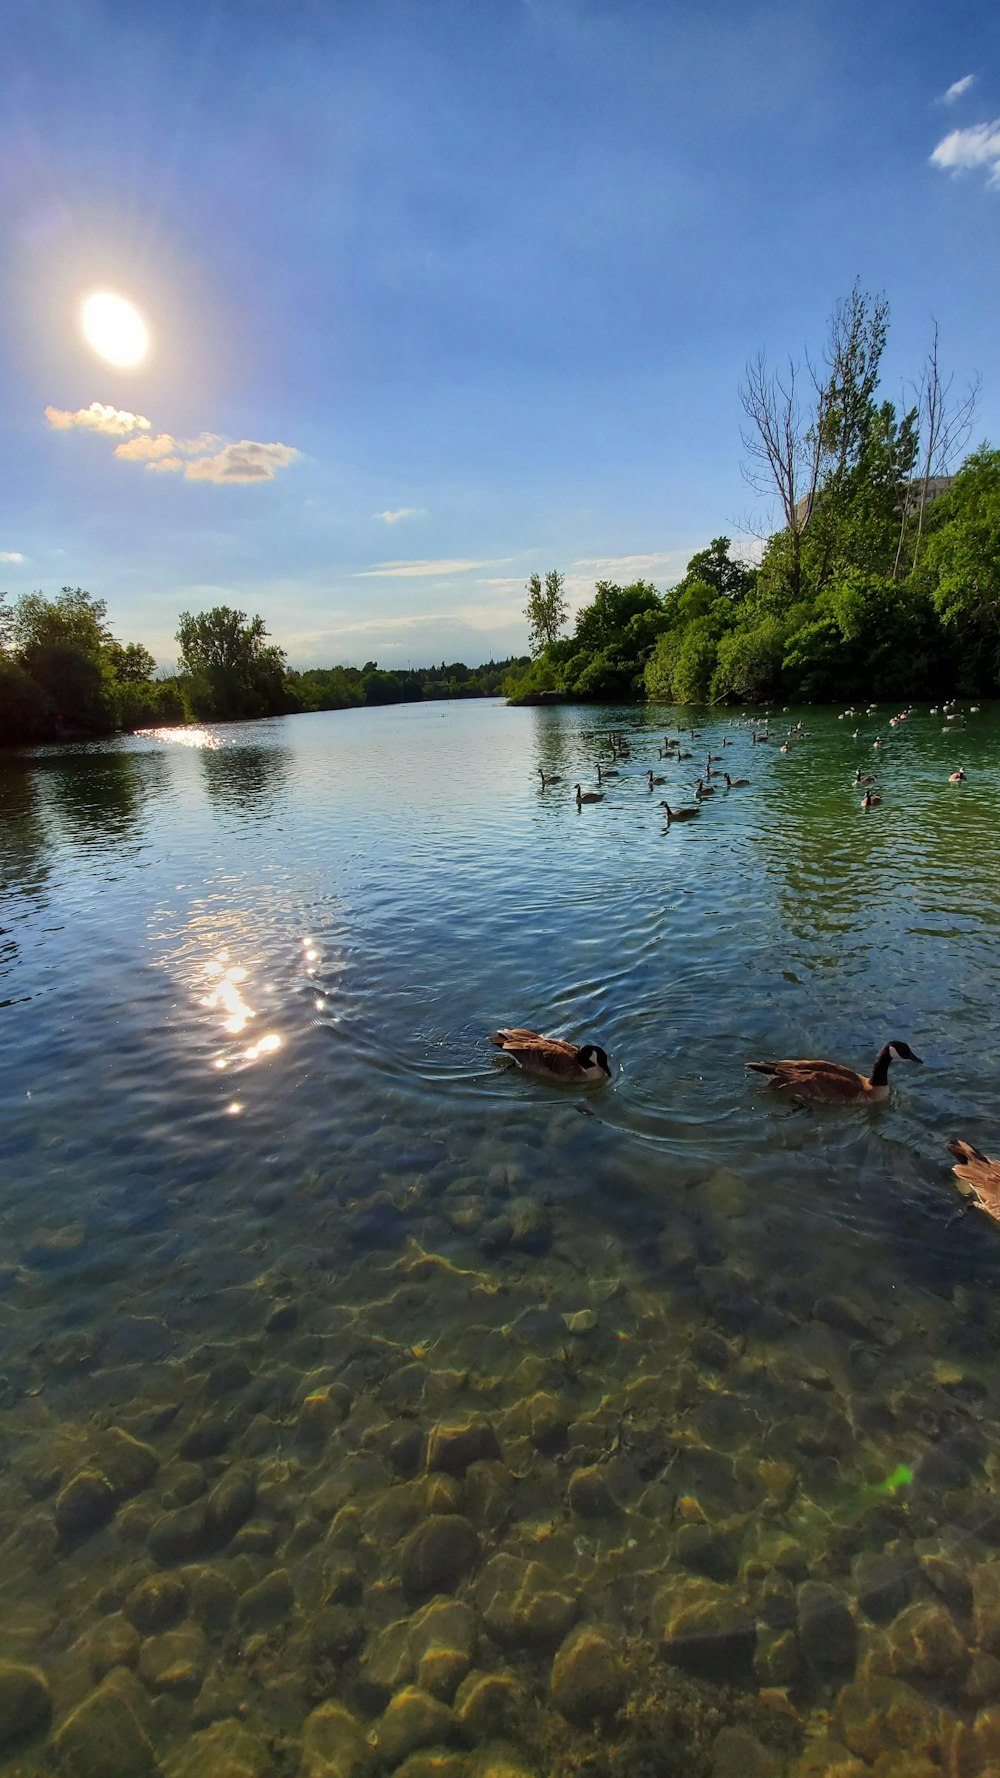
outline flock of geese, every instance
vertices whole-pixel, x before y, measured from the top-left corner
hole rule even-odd
[[[922,1065],[908,1043],[896,1038],[882,1045],[867,1076],[843,1064],[812,1058],[748,1061],[746,1068],[767,1077],[771,1090],[800,1103],[852,1104],[884,1102],[888,1097],[888,1070],[893,1059]],[[592,1042],[579,1045],[525,1028],[507,1027],[490,1034],[490,1042],[527,1073],[559,1085],[594,1086],[606,1084],[613,1076],[606,1049]],[[1000,1159],[989,1157],[965,1141],[954,1139],[946,1145],[956,1161],[953,1171],[966,1198],[1000,1223]],[[750,779],[712,770],[724,763],[725,755],[706,750],[705,766],[694,790],[696,803],[675,808],[662,799],[667,831],[672,823],[698,818],[704,801],[720,787],[710,781],[719,778],[727,791],[749,785]],[[596,764],[598,789],[584,791],[579,783],[573,785],[577,808],[605,800],[604,781],[618,778],[631,755],[628,739],[620,730],[610,734],[611,765]],[[685,732],[693,745],[700,739],[699,731],[688,729],[675,738],[665,737],[659,760],[688,761],[694,756],[682,743]],[[858,766],[852,786],[862,789],[861,809],[866,812],[883,802],[872,775]],[[944,733],[954,734],[965,719],[954,700],[929,712],[945,715]],[[779,749],[785,754],[807,734],[802,722],[795,722]],[[751,729],[751,744],[769,744],[772,736],[768,727]],[[651,767],[645,772],[650,793],[668,781]],[[876,705],[863,711],[852,707],[842,713],[839,720],[876,715]],[[543,791],[562,782],[562,777],[539,771]],[[888,719],[894,730],[913,714],[909,708]],[[948,776],[951,785],[966,782],[965,770],[959,767]],[[872,748],[880,753],[884,742],[877,735]],[[721,743],[723,749],[734,744],[727,736]],[[854,729],[853,738],[861,740],[861,729]]]

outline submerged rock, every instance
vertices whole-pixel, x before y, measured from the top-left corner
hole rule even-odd
[[[140,1637],[138,1632],[125,1616],[119,1613],[114,1613],[101,1620],[92,1631],[87,1640],[87,1653],[92,1671],[97,1680],[116,1667],[134,1667],[138,1660]]]
[[[323,1703],[308,1716],[303,1726],[300,1778],[369,1778],[375,1767],[375,1756],[367,1741],[364,1726],[347,1708],[335,1703]]]
[[[186,1626],[147,1638],[141,1645],[138,1666],[139,1679],[152,1691],[179,1694],[192,1694],[198,1691],[205,1673],[208,1657],[207,1647],[203,1633],[194,1626]]]
[[[843,1675],[853,1670],[857,1655],[858,1634],[857,1626],[844,1597],[836,1588],[821,1582],[806,1581],[799,1587],[797,1597],[797,1618],[799,1641],[805,1661],[815,1671],[825,1676]]]
[[[257,1492],[254,1476],[246,1469],[230,1468],[212,1489],[207,1498],[208,1524],[213,1535],[221,1543],[228,1543],[236,1533],[251,1516],[256,1506]]]
[[[150,1577],[131,1590],[122,1607],[123,1614],[136,1629],[144,1635],[167,1628],[185,1615],[188,1601],[188,1589],[183,1579],[173,1574],[159,1574]]]
[[[945,1681],[959,1679],[968,1667],[970,1656],[964,1639],[946,1606],[938,1601],[922,1601],[909,1607],[898,1616],[890,1628],[888,1639],[888,1659],[891,1673],[914,1680]]]
[[[737,1727],[725,1727],[717,1735],[712,1748],[712,1778],[778,1778],[783,1769],[780,1761],[748,1730]]]
[[[604,1471],[595,1464],[574,1470],[567,1487],[567,1500],[572,1510],[582,1517],[595,1519],[608,1516],[616,1512],[616,1504],[611,1494]]]
[[[454,1476],[462,1476],[472,1463],[485,1459],[499,1459],[501,1455],[499,1443],[493,1427],[483,1416],[473,1415],[454,1415],[437,1423],[430,1433],[427,1451],[427,1470],[442,1470]]]
[[[202,1553],[211,1539],[206,1509],[204,1503],[198,1502],[186,1507],[178,1508],[160,1515],[151,1526],[148,1537],[148,1547],[155,1560],[162,1566],[167,1567],[188,1561]]]
[[[625,1688],[623,1668],[609,1635],[597,1626],[583,1623],[572,1631],[560,1646],[553,1660],[550,1682],[553,1701],[563,1716],[575,1723],[584,1724],[613,1717],[623,1701]]]
[[[450,1703],[458,1686],[468,1673],[477,1649],[478,1637],[475,1616],[469,1607],[457,1600],[434,1600],[414,1616],[408,1639],[408,1652],[420,1686],[435,1697]]]
[[[245,1726],[232,1720],[221,1720],[193,1736],[186,1746],[178,1764],[171,1767],[170,1778],[264,1778],[273,1768],[270,1756],[264,1742]]]
[[[410,1598],[424,1597],[432,1593],[451,1593],[474,1567],[479,1549],[479,1538],[472,1524],[462,1514],[431,1514],[407,1539],[402,1552],[401,1577],[404,1590]]]
[[[162,1778],[162,1768],[154,1749],[141,1725],[136,1709],[137,1689],[134,1677],[118,1670],[108,1676],[65,1720],[53,1736],[52,1747],[57,1765],[67,1778],[140,1778]]]
[[[33,1732],[47,1727],[52,1713],[52,1701],[48,1683],[44,1675],[35,1668],[0,1660],[0,1748],[17,1741]]]
[[[523,1697],[515,1676],[507,1670],[491,1674],[475,1670],[468,1674],[459,1687],[455,1700],[455,1716],[458,1723],[473,1741],[479,1742],[510,1731],[523,1710]]]
[[[863,1551],[855,1557],[852,1567],[852,1579],[859,1606],[870,1618],[879,1623],[888,1622],[910,1603],[916,1578],[915,1558],[911,1555],[887,1554],[876,1551]]]
[[[667,1662],[699,1678],[746,1687],[752,1686],[757,1624],[748,1609],[730,1592],[707,1582],[693,1582],[664,1588],[654,1602],[654,1613],[662,1623],[662,1652]]]
[[[388,1766],[395,1767],[416,1749],[445,1743],[450,1739],[453,1728],[453,1714],[446,1705],[418,1687],[408,1686],[391,1699],[377,1726],[377,1737],[380,1756]]]
[[[79,1471],[63,1488],[55,1501],[56,1523],[60,1538],[64,1545],[74,1544],[106,1526],[114,1516],[117,1504],[117,1497],[108,1478],[98,1470],[90,1468]]]
[[[898,1749],[912,1758],[933,1757],[939,1746],[939,1713],[908,1685],[898,1680],[874,1678],[848,1684],[839,1692],[837,1711],[842,1736],[850,1750],[866,1761],[874,1762],[891,1749]]]
[[[476,1596],[489,1634],[503,1646],[555,1648],[567,1634],[578,1613],[578,1601],[555,1584],[552,1575],[539,1563],[501,1553],[491,1559],[476,1583]]]
[[[275,1569],[244,1594],[239,1603],[239,1616],[242,1623],[251,1628],[267,1628],[287,1620],[294,1612],[295,1598],[290,1578],[286,1569]]]

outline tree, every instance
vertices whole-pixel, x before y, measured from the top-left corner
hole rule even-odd
[[[894,574],[898,572],[904,544],[909,511],[915,499],[917,511],[917,521],[912,553],[912,566],[916,568],[920,554],[931,482],[934,477],[947,475],[970,435],[981,385],[977,376],[960,399],[950,400],[954,375],[943,376],[939,363],[939,328],[935,320],[928,356],[917,389],[917,404],[921,434],[921,470],[917,486],[907,483],[907,498],[904,502]]]
[[[1000,675],[1000,451],[983,447],[967,460],[949,492],[931,508],[935,528],[926,543],[921,577],[929,582],[941,621],[961,642],[973,684],[993,690]]]
[[[763,350],[747,363],[744,383],[738,392],[748,425],[740,432],[747,458],[743,466],[744,478],[761,498],[777,499],[790,542],[789,577],[793,595],[798,596],[801,580],[801,536],[813,510],[817,489],[821,448],[821,419],[803,408],[799,390],[799,367],[790,359],[785,373],[770,372]]]
[[[564,593],[564,576],[556,570],[549,570],[545,577],[544,589],[538,573],[530,575],[524,612],[529,628],[529,646],[532,654],[536,655],[555,642],[569,615]]]
[[[204,719],[225,720],[280,714],[295,706],[295,698],[286,680],[284,651],[267,641],[268,631],[260,614],[248,619],[244,612],[223,606],[197,615],[181,613],[176,634],[182,671],[189,677],[192,710]]]
[[[156,668],[155,658],[144,645],[137,643],[123,645],[113,640],[108,649],[112,671],[119,683],[135,685],[151,680]]]
[[[710,586],[716,595],[739,600],[754,582],[754,571],[741,562],[733,559],[729,553],[731,541],[728,536],[721,536],[713,539],[707,548],[695,554],[689,561],[684,578],[680,585],[683,590],[693,583]]]
[[[603,581],[596,584],[594,600],[578,613],[575,628],[575,641],[577,646],[596,653],[617,642],[632,618],[651,611],[663,612],[663,601],[654,585],[640,581],[623,588],[612,582]]]
[[[63,587],[56,598],[49,599],[39,591],[21,596],[14,607],[12,630],[16,651],[27,662],[33,650],[51,647],[70,649],[93,661],[100,660],[114,641],[106,620],[107,604],[80,588]]]

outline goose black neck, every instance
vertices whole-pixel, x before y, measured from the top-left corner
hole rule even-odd
[[[879,1051],[874,1064],[870,1078],[873,1086],[883,1086],[887,1084],[888,1072],[891,1055],[890,1043],[886,1043]]]

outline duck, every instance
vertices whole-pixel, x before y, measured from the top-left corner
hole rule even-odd
[[[647,773],[648,778],[649,788],[651,789],[656,785],[664,785],[667,781],[663,775],[654,775],[652,768]]]
[[[578,807],[583,803],[596,803],[604,799],[603,793],[599,792],[589,791],[585,793],[581,791],[581,787],[578,783],[574,788]]]
[[[731,778],[729,773],[723,773],[725,780],[727,789],[742,787],[749,785],[750,781],[747,777]]]
[[[959,1188],[970,1203],[978,1206],[1000,1223],[1000,1160],[987,1156],[972,1145],[960,1139],[948,1140],[947,1147],[958,1163],[951,1169],[961,1184]]]
[[[548,775],[539,767],[539,774],[543,789],[549,786],[561,783],[562,779],[561,775]]]
[[[795,1097],[830,1103],[855,1102],[882,1102],[888,1097],[888,1068],[894,1058],[922,1065],[922,1061],[905,1041],[893,1040],[883,1045],[875,1059],[870,1076],[865,1076],[845,1066],[824,1060],[802,1059],[771,1061],[750,1061],[746,1065],[750,1070],[771,1076],[772,1090],[786,1092]]]
[[[700,799],[715,794],[715,785],[706,785],[702,779],[699,779],[695,788],[695,795]]]
[[[881,806],[882,798],[879,794],[873,794],[870,789],[866,789],[864,796],[861,803],[861,808],[866,812],[873,807]]]
[[[489,1041],[499,1048],[526,1072],[539,1075],[561,1085],[605,1084],[612,1077],[608,1055],[601,1046],[591,1043],[579,1046],[565,1040],[545,1036],[527,1028],[505,1028],[490,1034]]]
[[[950,783],[960,783],[966,781],[966,775],[963,769],[959,768],[958,770],[950,774],[948,781]]]
[[[666,801],[661,801],[660,806],[665,810],[668,827],[673,822],[689,820],[696,818],[700,815],[700,807],[685,806],[677,809],[672,809]]]
[[[855,786],[871,785],[875,783],[875,777],[871,774],[863,774],[859,766],[854,781]]]

